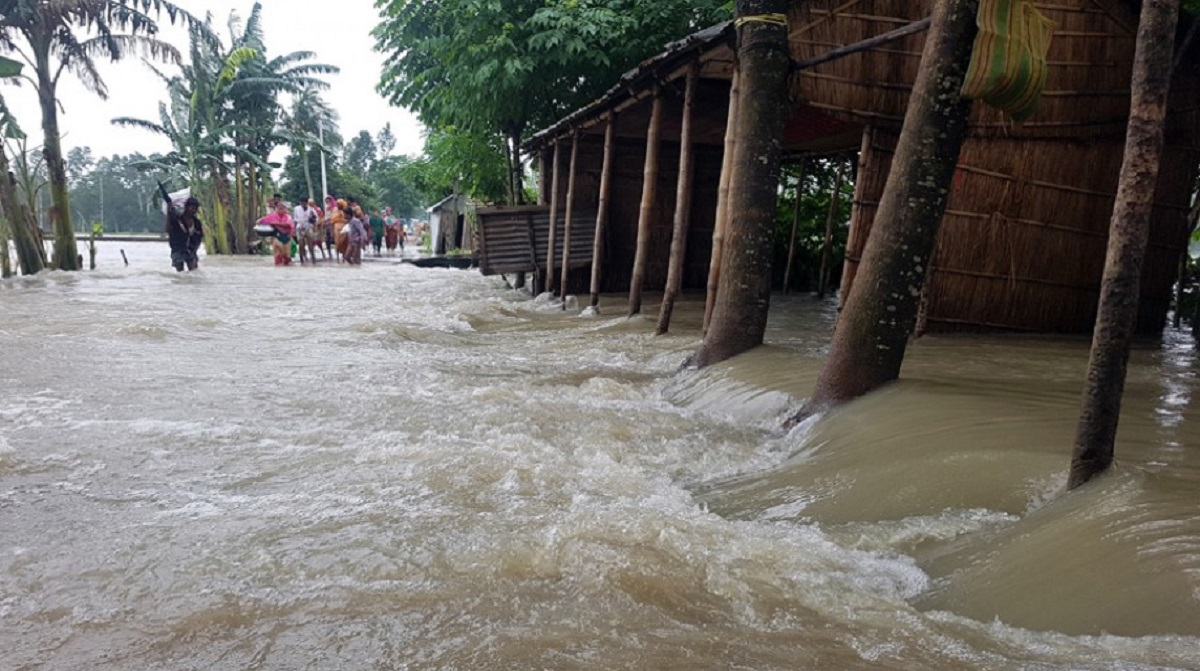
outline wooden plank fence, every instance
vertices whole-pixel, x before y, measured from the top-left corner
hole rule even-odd
[[[483,275],[510,274],[520,272],[547,272],[545,265],[550,218],[548,205],[480,208],[476,210],[479,235],[479,267]],[[573,212],[570,242],[569,268],[591,267],[596,217],[596,210]],[[563,222],[561,214],[556,226],[558,233],[555,240],[555,259],[563,259]]]

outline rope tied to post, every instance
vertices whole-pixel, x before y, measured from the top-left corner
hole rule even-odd
[[[786,14],[778,13],[745,16],[736,18],[734,24],[736,28],[740,28],[743,24],[750,23],[765,23],[787,27],[788,23]]]

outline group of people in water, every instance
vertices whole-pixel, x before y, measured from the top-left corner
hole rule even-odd
[[[301,264],[318,262],[318,251],[322,260],[334,260],[354,265],[361,264],[364,251],[370,244],[376,256],[381,256],[385,247],[388,254],[403,253],[407,229],[404,221],[392,215],[391,208],[366,211],[355,199],[326,196],[324,208],[319,207],[313,198],[303,199],[291,209],[280,194],[275,194],[270,203],[270,212],[256,222],[255,231],[259,236],[270,240],[275,265],[290,265],[297,255]],[[181,210],[168,206],[167,231],[173,265],[177,271],[194,270],[199,266],[198,250],[203,240],[203,230],[197,214],[199,202],[189,196]]]
[[[326,196],[324,210],[312,199],[302,199],[290,212],[281,195],[276,194],[272,200],[272,211],[258,221],[258,230],[265,232],[270,239],[276,265],[291,265],[295,248],[301,264],[316,263],[318,251],[324,260],[335,260],[355,265],[362,263],[362,255],[368,244],[372,247],[376,256],[381,256],[385,247],[390,255],[403,250],[407,231],[403,220],[393,216],[390,208],[367,211],[353,198],[336,199],[332,196]]]

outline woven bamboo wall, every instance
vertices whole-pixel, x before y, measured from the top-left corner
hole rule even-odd
[[[935,251],[918,328],[933,332],[999,330],[1080,333],[1092,330],[1109,226],[1122,157],[1137,16],[1129,3],[1112,0],[1059,0],[1034,3],[1058,25],[1050,52],[1047,87],[1037,113],[1021,127],[1011,125],[997,111],[976,102],[971,135],[964,146]],[[922,33],[869,53],[850,56],[798,75],[794,83],[808,103],[830,115],[875,126],[863,151],[842,286],[844,292],[853,280],[885,182],[910,87],[919,66]],[[1161,331],[1178,260],[1186,242],[1185,217],[1198,157],[1195,151],[1195,82],[1184,79],[1173,86],[1172,126],[1159,182],[1143,281],[1139,331]],[[793,3],[791,45],[797,59],[875,35],[927,16],[930,0],[820,0]]]
[[[1055,22],[1056,28],[1049,52],[1047,82],[1039,108],[1030,120],[1016,127],[998,111],[978,104],[972,118],[973,133],[1012,136],[1082,136],[1122,132],[1129,105],[1130,74],[1137,17],[1130,9],[1130,3],[1114,0],[1056,0],[1034,3],[1045,16]],[[924,33],[918,33],[871,51],[855,54],[797,73],[793,84],[801,100],[841,118],[897,127],[902,120],[909,92],[919,67]],[[790,43],[793,59],[815,57],[833,48],[878,35],[928,16],[932,0],[805,0],[792,3]]]
[[[965,144],[938,238],[924,300],[922,328],[927,332],[1004,331],[1083,333],[1092,328],[1123,147],[1120,139],[1034,141],[1005,138],[975,138]],[[1187,200],[1195,170],[1194,156],[1179,147],[1168,147],[1160,175],[1143,277],[1138,331],[1149,333],[1162,330],[1177,263],[1186,237]],[[860,167],[843,287],[851,283],[866,242],[895,148],[895,135],[875,130]]]

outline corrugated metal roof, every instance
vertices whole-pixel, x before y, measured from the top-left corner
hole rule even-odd
[[[580,121],[600,114],[639,88],[636,84],[675,68],[695,55],[725,41],[732,40],[736,36],[732,21],[726,21],[667,44],[664,51],[643,61],[636,67],[623,74],[615,85],[602,96],[586,106],[566,116],[555,124],[532,135],[523,145],[523,150],[529,154],[565,134]]]

